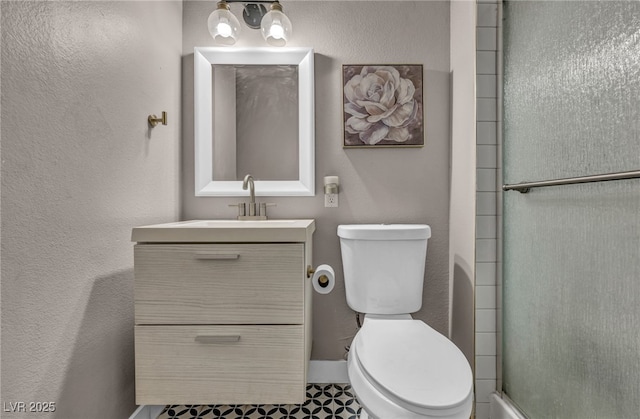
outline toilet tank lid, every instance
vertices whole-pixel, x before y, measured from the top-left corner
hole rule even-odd
[[[339,225],[337,232],[338,236],[345,239],[368,240],[423,240],[431,237],[431,230],[429,225],[419,224],[354,224],[352,225]]]

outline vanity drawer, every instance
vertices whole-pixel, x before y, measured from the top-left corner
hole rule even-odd
[[[135,326],[136,400],[137,405],[148,404],[292,404],[305,402],[305,364],[308,360],[304,352],[304,334],[303,325],[253,326]]]
[[[269,243],[265,244],[138,244],[134,248],[135,268],[135,324],[303,324],[305,271],[304,260],[304,243]]]

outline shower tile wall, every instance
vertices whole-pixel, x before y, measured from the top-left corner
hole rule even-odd
[[[499,155],[501,111],[499,106],[501,99],[499,92],[500,80],[500,47],[499,36],[501,31],[498,11],[501,6],[501,0],[477,0],[476,86],[477,159],[476,212],[476,263],[475,294],[475,369],[476,419],[489,419],[489,395],[499,387],[500,372],[498,368],[500,325],[497,320],[501,305],[499,287],[500,238],[498,234],[501,218],[501,195],[499,186],[501,181],[501,160]]]

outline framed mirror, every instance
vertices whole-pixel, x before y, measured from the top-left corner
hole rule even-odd
[[[312,48],[240,48],[196,47],[194,51],[195,196],[245,196],[249,192],[242,190],[242,180],[246,174],[252,174],[255,180],[255,192],[257,196],[314,196],[314,57]]]

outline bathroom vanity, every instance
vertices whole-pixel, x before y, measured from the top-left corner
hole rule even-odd
[[[307,276],[307,267],[312,265],[311,257],[312,235],[315,229],[314,220],[274,220],[256,221],[211,220],[181,222],[133,228],[135,279],[135,375],[137,404],[291,404],[304,402],[307,371],[311,349],[311,283]]]

